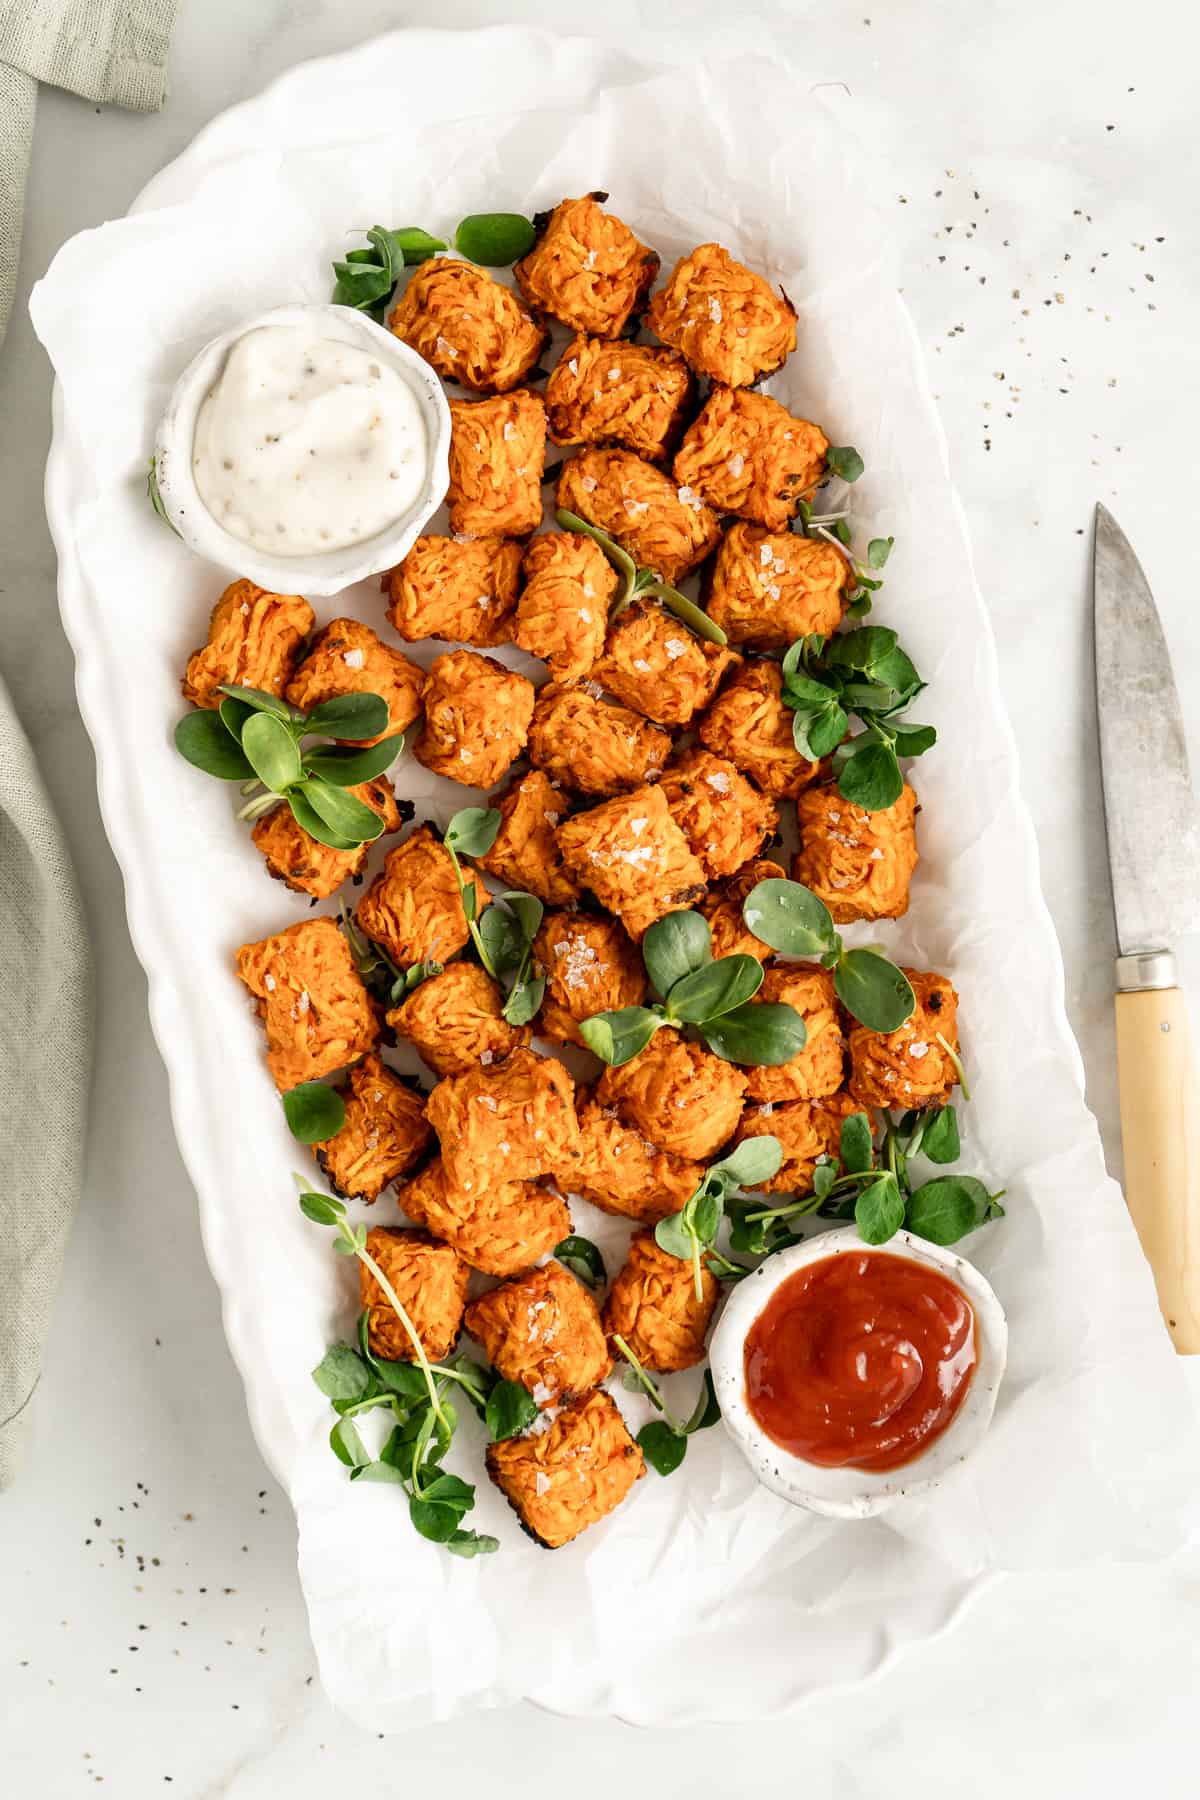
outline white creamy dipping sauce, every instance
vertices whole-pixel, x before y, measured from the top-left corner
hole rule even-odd
[[[250,331],[232,346],[220,375],[198,409],[192,449],[193,475],[203,504],[225,530],[251,547],[279,556],[306,555],[344,548],[371,538],[404,514],[417,500],[426,477],[430,450],[419,402],[404,377],[372,351],[299,326],[269,325]]]

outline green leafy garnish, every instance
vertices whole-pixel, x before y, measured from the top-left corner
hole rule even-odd
[[[738,1189],[758,1187],[777,1173],[782,1163],[782,1146],[776,1137],[765,1134],[745,1138],[730,1154],[709,1166],[697,1187],[680,1212],[666,1217],[655,1227],[655,1241],[665,1252],[692,1264],[696,1298],[703,1298],[702,1272],[705,1264],[718,1276],[739,1280],[747,1271],[743,1266],[732,1263],[714,1248],[727,1201]]]
[[[490,267],[508,266],[520,259],[533,247],[536,235],[534,223],[523,215],[502,212],[468,215],[459,223],[455,236],[455,247],[461,255],[478,264]]]
[[[413,1347],[413,1362],[387,1361],[370,1351],[368,1312],[360,1314],[356,1347],[334,1344],[311,1373],[339,1416],[330,1433],[330,1448],[354,1479],[398,1484],[408,1496],[410,1521],[419,1534],[456,1554],[470,1556],[496,1551],[499,1540],[463,1528],[462,1521],[474,1506],[475,1488],[441,1466],[457,1430],[457,1411],[449,1395],[459,1393],[486,1422],[493,1442],[518,1434],[537,1418],[537,1404],[522,1385],[500,1379],[495,1370],[461,1355],[444,1364],[430,1363],[411,1319],[380,1266],[366,1248],[367,1226],[351,1226],[342,1203],[318,1192],[300,1195],[300,1210],[313,1222],[334,1228],[334,1248],[359,1260],[373,1275]],[[376,1409],[386,1412],[393,1426],[376,1458],[368,1449],[353,1420]]]
[[[591,1240],[581,1236],[572,1234],[555,1246],[553,1255],[591,1291],[597,1291],[604,1286],[607,1278],[606,1269],[601,1252]]]
[[[853,446],[835,447],[831,446],[826,452],[826,462],[830,471],[848,483],[855,483],[864,472],[865,465],[859,452]]]
[[[872,1125],[867,1113],[852,1113],[842,1124],[838,1157],[825,1157],[815,1166],[812,1194],[769,1208],[748,1200],[731,1200],[726,1207],[731,1221],[730,1244],[735,1253],[772,1254],[799,1240],[791,1228],[805,1217],[816,1216],[845,1221],[853,1218],[862,1239],[873,1246],[888,1241],[901,1227],[936,1244],[949,1245],[987,1221],[1003,1215],[1002,1192],[992,1193],[974,1176],[942,1176],[914,1186],[909,1166],[920,1153],[937,1163],[955,1160],[959,1153],[958,1126],[952,1106],[909,1111],[897,1121],[887,1110],[879,1113],[881,1152],[877,1159]]]
[[[636,1439],[650,1465],[661,1476],[666,1477],[675,1472],[684,1459],[688,1438],[696,1432],[714,1426],[721,1417],[710,1370],[705,1370],[700,1394],[692,1413],[686,1420],[679,1420],[669,1410],[659,1388],[623,1337],[615,1335],[612,1342],[630,1367],[626,1385],[644,1392],[662,1417],[650,1422],[639,1431]]]
[[[721,646],[728,643],[727,634],[701,607],[651,570],[638,567],[634,559],[609,534],[567,509],[559,508],[556,512],[556,521],[561,529],[589,536],[599,545],[622,578],[610,607],[610,617],[615,618],[635,598],[657,599],[697,636]]]
[[[746,954],[713,959],[709,925],[700,913],[674,912],[650,925],[642,940],[642,955],[648,973],[662,1000],[646,1007],[634,1006],[593,1015],[579,1026],[586,1043],[608,1066],[619,1067],[640,1053],[660,1027],[693,1028],[708,1048],[725,1060],[749,1066],[774,1066],[790,1061],[806,1044],[806,1029],[802,1015],[783,1003],[751,1003],[764,978],[760,962]]]
[[[364,311],[381,323],[389,298],[404,267],[421,263],[448,247],[445,243],[417,227],[404,227],[394,231],[376,225],[366,233],[370,248],[351,250],[344,260],[334,262],[335,285],[332,297],[333,303]]]
[[[324,1142],[342,1130],[345,1124],[345,1105],[341,1095],[326,1083],[314,1080],[300,1084],[283,1094],[282,1103],[287,1123],[292,1135],[305,1144]]]
[[[795,641],[782,659],[782,700],[793,711],[793,737],[797,750],[814,762],[833,753],[838,788],[844,798],[868,811],[880,811],[899,800],[904,784],[898,758],[920,756],[937,741],[934,727],[903,724],[901,716],[925,685],[891,629],[871,626],[826,638],[816,634]],[[857,716],[867,728],[845,742],[850,716]]]
[[[825,966],[833,969],[837,996],[858,1021],[874,1031],[888,1032],[898,1029],[914,1012],[916,999],[905,974],[878,950],[866,947],[847,950],[826,906],[804,885],[777,877],[758,883],[743,903],[743,919],[752,933],[781,954],[805,958],[819,958]]]
[[[533,894],[516,891],[506,892],[477,915],[477,890],[464,880],[459,855],[480,857],[492,848],[503,818],[496,808],[473,808],[462,809],[450,819],[442,841],[450,854],[469,931],[484,970],[506,991],[501,1014],[510,1025],[520,1026],[529,1022],[540,1008],[545,993],[545,977],[533,973],[533,944],[544,913],[543,903]]]
[[[179,721],[174,736],[177,750],[192,765],[221,780],[246,782],[255,793],[237,816],[252,821],[284,798],[299,826],[317,841],[337,850],[353,849],[380,836],[384,821],[346,789],[377,778],[393,763],[404,747],[404,734],[395,734],[364,750],[341,744],[325,744],[305,749],[302,741],[315,732],[351,741],[377,737],[390,721],[387,703],[378,695],[354,692],[325,701],[307,714],[265,691],[231,684],[222,686],[223,700],[218,710],[198,709]]]

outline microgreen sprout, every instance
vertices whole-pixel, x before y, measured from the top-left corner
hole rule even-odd
[[[404,998],[424,981],[443,972],[443,964],[434,960],[426,960],[403,969],[399,968],[379,945],[364,935],[344,900],[340,907],[338,923],[346,939],[359,976],[373,994],[391,1007],[398,1006]]]
[[[498,809],[467,808],[452,816],[442,839],[452,861],[468,929],[483,968],[506,992],[502,1013],[507,1023],[518,1026],[528,1023],[540,1008],[545,990],[545,978],[533,969],[533,944],[545,910],[537,896],[519,891],[508,891],[479,912],[477,886],[464,878],[459,855],[478,857],[492,848],[503,818]]]
[[[332,1345],[313,1372],[313,1379],[339,1415],[330,1433],[330,1446],[338,1460],[349,1469],[351,1479],[396,1483],[407,1493],[411,1523],[421,1535],[464,1557],[490,1553],[499,1548],[496,1538],[464,1529],[461,1522],[474,1505],[475,1488],[445,1470],[441,1463],[454,1438],[458,1420],[451,1393],[461,1394],[485,1422],[492,1442],[516,1435],[533,1423],[539,1409],[528,1391],[519,1383],[503,1380],[490,1368],[462,1355],[440,1364],[429,1361],[413,1322],[382,1269],[366,1248],[366,1224],[351,1225],[342,1203],[322,1194],[305,1191],[298,1202],[307,1219],[334,1228],[334,1248],[356,1258],[370,1271],[413,1347],[413,1362],[382,1359],[371,1350],[368,1311],[360,1313],[356,1346]],[[372,1456],[353,1421],[359,1416],[378,1409],[389,1413],[393,1426],[377,1457]]]
[[[707,1167],[698,1186],[679,1213],[667,1216],[655,1227],[655,1241],[666,1253],[692,1263],[696,1300],[703,1299],[703,1269],[706,1264],[715,1275],[738,1280],[749,1271],[731,1261],[714,1248],[728,1198],[742,1188],[759,1186],[777,1173],[782,1163],[782,1146],[776,1137],[764,1134],[745,1138],[729,1155]]]
[[[775,1066],[789,1061],[805,1047],[806,1029],[802,1015],[786,1003],[751,1003],[764,978],[761,963],[747,954],[713,959],[709,924],[700,913],[682,911],[670,913],[650,926],[642,940],[643,961],[660,1001],[646,1007],[634,1006],[596,1014],[580,1023],[584,1041],[609,1066],[621,1066],[645,1049],[656,1031],[665,1026],[694,1030],[708,1048],[724,1060],[748,1066]]]
[[[368,247],[353,249],[332,264],[335,278],[332,302],[360,310],[382,324],[388,301],[405,267],[421,264],[449,248],[446,242],[413,225],[391,230],[377,225],[366,232]],[[535,241],[535,225],[526,216],[510,213],[471,214],[460,221],[454,237],[454,248],[469,261],[491,267],[508,266],[527,253]]]
[[[569,510],[561,508],[556,511],[556,520],[561,529],[584,535],[597,542],[622,579],[610,606],[610,617],[614,618],[636,598],[657,599],[699,637],[722,646],[728,642],[726,633],[703,609],[652,570],[639,567],[629,553],[607,533]]]
[[[774,877],[757,884],[743,902],[743,917],[748,929],[780,954],[806,958],[814,957],[833,970],[836,993],[849,1012],[871,1030],[887,1033],[897,1029],[912,1015],[916,1004],[914,991],[903,972],[875,947],[846,948],[827,907],[811,890],[796,882]]]
[[[385,732],[390,718],[386,701],[372,693],[349,693],[331,697],[307,714],[265,691],[230,684],[220,687],[224,697],[218,709],[196,709],[178,723],[174,736],[177,749],[194,766],[219,779],[240,782],[242,793],[253,795],[239,811],[240,820],[252,820],[284,799],[304,832],[332,849],[347,850],[375,840],[384,830],[381,816],[347,790],[377,778],[388,769],[405,746],[403,734],[391,735],[364,749],[355,744]],[[314,734],[350,741],[303,747],[303,739]]]
[[[658,1386],[624,1338],[614,1334],[613,1344],[629,1366],[625,1386],[643,1392],[662,1416],[643,1427],[636,1436],[647,1460],[661,1477],[671,1475],[684,1460],[688,1438],[696,1432],[715,1425],[721,1417],[710,1370],[705,1370],[701,1392],[695,1408],[687,1420],[680,1420],[671,1413]]]
[[[939,1176],[914,1187],[909,1166],[919,1153],[937,1165],[956,1161],[961,1149],[954,1107],[947,1105],[923,1111],[909,1110],[898,1121],[886,1110],[878,1114],[879,1149],[869,1114],[853,1113],[842,1122],[838,1155],[823,1155],[814,1168],[812,1193],[769,1208],[745,1198],[729,1201],[731,1249],[739,1253],[770,1255],[800,1240],[791,1228],[806,1216],[855,1222],[861,1237],[869,1244],[882,1244],[902,1228],[938,1244],[949,1245],[984,1223],[1003,1215],[1003,1189],[992,1194],[981,1180],[967,1175]]]
[[[904,723],[901,717],[925,685],[891,629],[872,626],[825,638],[817,633],[794,641],[782,660],[782,700],[793,712],[793,740],[798,751],[814,762],[833,754],[839,793],[868,812],[882,810],[898,801],[904,786],[898,758],[920,756],[936,742],[935,728]],[[851,714],[864,722],[865,730],[845,740]]]

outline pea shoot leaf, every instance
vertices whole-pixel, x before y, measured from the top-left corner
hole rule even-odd
[[[873,1165],[874,1155],[873,1137],[869,1117],[864,1113],[854,1113],[844,1120],[841,1128],[840,1139],[841,1162],[846,1172],[857,1173],[869,1171]]]
[[[703,915],[694,911],[670,912],[647,928],[642,941],[642,955],[648,975],[658,993],[665,999],[676,984],[712,961],[710,926]]]
[[[510,213],[469,214],[458,225],[455,236],[455,248],[470,261],[489,267],[509,266],[528,253],[534,244],[536,233],[532,221],[522,215]]]
[[[877,1245],[888,1241],[903,1224],[905,1219],[905,1202],[895,1175],[884,1171],[877,1180],[862,1188],[855,1205],[855,1222],[860,1235],[867,1244]]]
[[[283,1094],[282,1103],[289,1130],[300,1142],[308,1144],[323,1142],[337,1134],[345,1125],[345,1106],[341,1095],[325,1082],[311,1081],[297,1085]]]
[[[330,848],[337,850],[349,850],[357,848],[356,841],[332,830],[314,809],[302,791],[298,788],[290,791],[285,797],[296,823],[311,837]]]
[[[585,1042],[601,1060],[611,1067],[621,1066],[643,1051],[655,1032],[666,1022],[661,1012],[635,1006],[593,1015],[581,1023],[580,1030]]]
[[[387,703],[378,695],[367,692],[350,692],[330,698],[321,703],[308,714],[304,722],[306,732],[320,733],[328,737],[360,740],[377,736],[387,730],[390,715]]]
[[[840,948],[840,940],[828,909],[811,891],[800,884],[780,878],[770,878],[759,883],[751,890],[743,905],[743,920],[754,935],[782,954],[798,957],[819,956]]]
[[[790,1061],[803,1050],[807,1041],[807,1029],[803,1016],[787,1003],[751,1002],[701,1024],[699,1030],[708,1048],[724,1060],[745,1066],[779,1066]]]
[[[345,1345],[335,1345],[330,1348],[312,1372],[312,1379],[324,1394],[332,1400],[357,1400],[362,1398],[372,1386],[371,1369],[353,1349]]]
[[[222,780],[242,782],[253,778],[256,772],[219,714],[209,710],[197,710],[182,718],[175,728],[174,739],[177,750],[191,764],[205,773]]]
[[[884,811],[900,799],[904,784],[896,753],[891,743],[875,739],[865,732],[861,737],[851,740],[851,751],[838,773],[837,782],[838,790],[846,800],[868,812]]]
[[[957,1119],[953,1105],[940,1108],[927,1120],[920,1142],[921,1152],[933,1163],[943,1165],[956,1162],[961,1152]]]
[[[917,1188],[908,1201],[906,1226],[916,1235],[943,1246],[954,1243],[992,1216],[995,1203],[984,1183],[972,1176],[949,1176],[936,1178]]]
[[[653,1420],[641,1428],[636,1439],[649,1465],[663,1478],[675,1472],[683,1461],[687,1450],[687,1436],[675,1432],[664,1420]]]
[[[865,467],[862,457],[852,445],[843,447],[830,447],[826,454],[826,462],[830,471],[849,483],[854,483],[862,476]]]
[[[835,988],[839,998],[853,1017],[873,1031],[887,1033],[897,1029],[914,1013],[916,1002],[913,989],[902,971],[877,951],[864,947],[844,952],[834,973]]]
[[[484,855],[492,848],[502,822],[501,814],[496,808],[465,808],[453,815],[446,828],[443,842],[458,854],[476,857]]]
[[[384,820],[373,810],[344,788],[333,785],[312,774],[300,784],[300,794],[329,830],[344,840],[356,844],[372,841],[382,833]]]
[[[669,991],[666,1004],[667,1018],[701,1025],[732,1011],[751,999],[763,982],[763,968],[757,958],[742,953],[713,961],[678,980]]]
[[[601,1252],[593,1242],[585,1237],[572,1234],[555,1246],[553,1255],[591,1291],[597,1291],[604,1286],[607,1278],[605,1266]]]
[[[345,746],[307,752],[302,759],[308,773],[338,787],[352,787],[375,779],[388,770],[404,748],[404,733],[382,739],[377,745],[358,751]]]

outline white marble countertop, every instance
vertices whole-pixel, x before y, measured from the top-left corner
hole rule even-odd
[[[211,117],[293,63],[401,24],[568,23],[558,6],[464,4],[400,8],[374,0],[182,0],[168,108],[153,119],[109,113],[54,92],[40,97],[19,308],[0,360],[0,660],[60,808],[85,888],[99,961],[100,1030],[85,1203],[73,1239],[26,1472],[0,1507],[0,1791],[16,1800],[64,1800],[100,1786],[126,1800],[156,1795],[309,1798],[358,1782],[385,1792],[453,1777],[503,1796],[569,1786],[582,1800],[611,1786],[702,1800],[784,1780],[809,1797],[979,1793],[1124,1795],[1134,1783],[1170,1799],[1192,1792],[1200,1644],[1200,1549],[1174,1562],[994,1582],[943,1639],[904,1653],[863,1689],[813,1702],[801,1718],[750,1731],[632,1732],[615,1723],[572,1724],[519,1708],[381,1742],[342,1723],[317,1688],[295,1573],[292,1516],[252,1443],[168,1116],[165,1077],[147,1027],[144,981],[126,933],[119,878],[104,837],[54,595],[54,556],[40,506],[51,378],[22,307],[30,285],[65,237],[123,212],[139,189]],[[604,29],[629,41],[698,42],[704,30],[761,43],[771,34],[820,79],[847,86],[846,125],[894,198],[905,292],[927,352],[996,636],[1050,903],[1064,949],[1068,998],[1111,1168],[1120,1173],[1110,1014],[1112,944],[1091,689],[1088,567],[1092,503],[1103,499],[1135,542],[1154,587],[1179,674],[1194,759],[1200,758],[1200,616],[1192,601],[1187,535],[1194,492],[1200,274],[1194,232],[1194,96],[1183,11],[1171,0],[1148,0],[1136,13],[1088,0],[799,4],[760,7],[754,21],[718,5],[608,3]],[[1200,949],[1182,946],[1192,1004],[1200,997]]]

